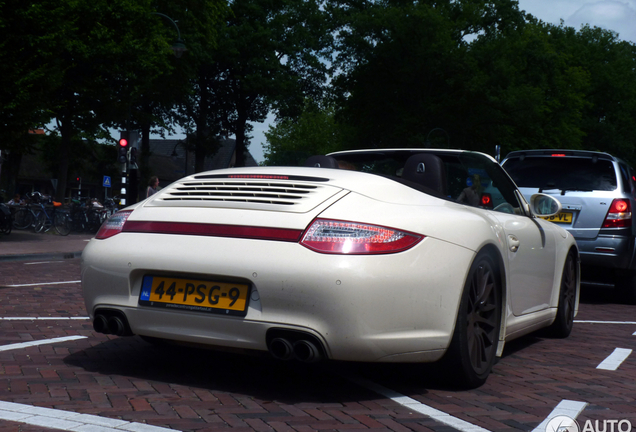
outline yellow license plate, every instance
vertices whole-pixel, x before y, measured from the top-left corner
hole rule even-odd
[[[141,292],[138,303],[143,306],[151,306],[185,310],[207,312],[238,316],[246,316],[247,302],[249,291],[249,285],[245,284],[192,279],[188,279],[146,275],[143,280]]]
[[[556,223],[572,223],[573,217],[573,213],[571,212],[560,212],[555,215],[547,217],[542,217],[543,219]]]

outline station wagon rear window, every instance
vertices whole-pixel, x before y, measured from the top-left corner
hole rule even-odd
[[[552,189],[573,191],[611,191],[617,188],[616,174],[612,162],[607,160],[576,157],[535,157],[527,156],[523,158],[514,158],[506,160],[504,167],[518,187],[537,188],[543,191],[547,191]]]

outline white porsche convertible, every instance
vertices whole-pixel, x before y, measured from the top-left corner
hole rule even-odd
[[[309,362],[325,359],[372,362],[445,362],[467,388],[484,383],[505,342],[543,328],[554,337],[568,337],[578,308],[579,288],[579,252],[571,234],[543,218],[560,212],[561,204],[549,195],[536,194],[528,204],[504,170],[488,155],[460,150],[388,149],[341,152],[309,158],[305,167],[232,168],[191,175],[173,183],[146,200],[118,212],[106,222],[82,254],[82,283],[86,306],[96,332],[121,336],[138,335],[149,341],[167,340],[227,348],[267,351],[277,358]]]

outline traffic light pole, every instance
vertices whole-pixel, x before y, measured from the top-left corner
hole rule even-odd
[[[117,156],[122,168],[122,178],[121,183],[122,185],[120,193],[120,203],[122,206],[126,206],[126,200],[127,196],[126,189],[127,182],[128,162],[128,152],[130,139],[129,138],[129,131],[120,131],[120,138],[118,142]]]
[[[127,176],[127,164],[128,166],[127,160],[126,162],[122,164],[122,181],[121,179],[122,186],[120,192],[120,203],[122,206],[126,206],[126,200],[127,194],[126,190]]]

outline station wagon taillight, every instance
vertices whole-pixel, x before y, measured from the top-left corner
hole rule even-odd
[[[614,199],[607,214],[604,222],[601,228],[616,228],[631,227],[632,223],[632,219],[631,204],[629,200],[621,199]]]

